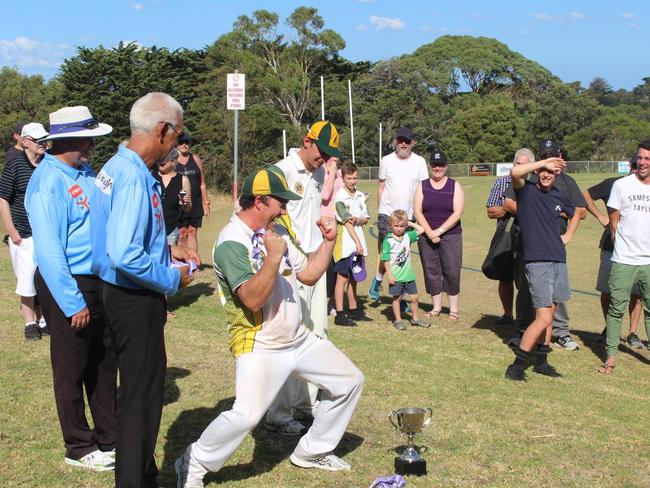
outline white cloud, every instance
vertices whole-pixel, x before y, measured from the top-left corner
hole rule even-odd
[[[355,29],[359,31],[367,31],[368,29],[368,27],[364,24],[359,24],[355,26]]]
[[[624,19],[634,19],[636,16],[634,12],[626,12],[620,15],[620,17]]]
[[[0,64],[7,66],[15,66],[21,70],[28,68],[58,68],[65,57],[73,54],[73,48],[67,45],[60,43],[53,44],[47,43],[21,36],[13,40],[0,40]]]
[[[546,22],[559,23],[572,22],[576,22],[586,20],[586,16],[584,13],[576,11],[571,11],[566,14],[552,14],[541,12],[529,14],[534,18],[541,21]]]
[[[371,24],[375,26],[377,30],[389,29],[392,30],[400,30],[406,28],[404,23],[400,18],[381,17],[374,15],[370,17]]]
[[[137,11],[139,11],[143,10],[144,6],[142,3],[133,3],[135,4],[131,4],[131,8],[132,8]]]

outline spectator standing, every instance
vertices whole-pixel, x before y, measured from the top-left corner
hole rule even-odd
[[[650,139],[640,142],[637,151],[637,169],[635,173],[614,182],[607,204],[612,238],[614,242],[614,251],[612,255],[612,266],[609,279],[610,302],[606,318],[607,332],[607,360],[598,370],[601,374],[610,374],[616,365],[616,356],[619,344],[622,319],[629,300],[633,284],[637,282],[643,303],[646,332],[650,337],[650,234],[648,230],[650,226]]]
[[[396,210],[390,215],[389,222],[391,230],[387,235],[382,244],[382,252],[380,258],[382,262],[387,263],[385,270],[389,283],[389,292],[392,297],[392,309],[394,317],[393,326],[400,331],[407,330],[401,315],[400,299],[402,295],[408,295],[411,301],[412,325],[427,328],[432,324],[419,319],[418,293],[415,273],[411,261],[411,246],[424,231],[420,225],[409,221],[406,212],[402,210]],[[407,231],[408,226],[414,228]]]
[[[52,146],[32,175],[26,192],[25,205],[33,231],[36,263],[35,286],[51,335],[50,345],[54,396],[66,451],[65,464],[97,471],[113,470],[115,463],[116,417],[115,412],[117,363],[111,338],[105,323],[101,280],[91,273],[90,212],[95,175],[88,163],[95,145],[95,138],[112,132],[111,126],[96,121],[86,106],[63,107],[49,115],[50,135],[40,142],[52,141]],[[84,388],[94,423],[94,429],[90,429],[85,411]]]
[[[222,413],[208,425],[198,440],[189,446],[175,464],[179,487],[202,487],[205,473],[219,471],[249,433],[258,423],[290,375],[297,375],[322,386],[321,400],[312,426],[300,440],[290,457],[291,463],[302,468],[315,468],[331,471],[350,470],[350,464],[332,453],[343,435],[360,397],[363,383],[363,375],[345,355],[328,340],[309,331],[302,320],[298,282],[313,284],[323,275],[330,260],[336,237],[336,227],[330,218],[319,219],[316,224],[321,231],[323,239],[316,251],[308,255],[297,247],[295,241],[283,227],[272,223],[274,219],[285,213],[288,201],[299,201],[300,196],[292,191],[284,178],[276,172],[262,169],[252,174],[243,182],[239,201],[240,211],[232,215],[231,220],[221,232],[214,247],[214,263],[229,325],[231,351],[236,359],[236,397],[232,410]]]
[[[566,165],[561,158],[551,158],[536,162],[514,166],[511,170],[512,186],[517,193],[518,217],[521,234],[525,272],[535,313],[535,319],[526,329],[516,350],[514,363],[507,368],[505,376],[508,380],[525,381],[529,355],[537,343],[536,364],[533,369],[536,373],[551,377],[561,376],[548,362],[554,311],[557,304],[566,302],[570,297],[565,246],[571,239],[575,230],[575,225],[569,225],[565,233],[560,232],[560,223],[565,216],[573,222],[575,209],[568,196],[554,186],[556,175]],[[532,171],[537,171],[538,177],[536,182],[526,181],[524,176]]]
[[[302,249],[308,254],[315,252],[324,240],[316,222],[321,218],[322,190],[325,179],[325,170],[322,166],[332,158],[340,158],[338,130],[330,121],[318,121],[312,125],[303,139],[301,147],[276,164],[274,171],[280,170],[284,176],[290,189],[303,198],[288,202],[286,213],[292,230]],[[305,430],[305,426],[293,417],[309,419],[313,416],[318,389],[314,384],[307,385],[300,379],[290,378],[265,418],[265,426],[283,435],[292,436],[301,435]],[[326,278],[323,274],[314,284],[298,283],[298,290],[302,311],[302,318],[306,326],[315,334],[323,338],[327,338],[327,311]]]
[[[26,340],[40,340],[41,336],[49,334],[45,321],[41,321],[40,308],[37,303],[34,276],[36,266],[34,262],[34,246],[31,228],[25,208],[25,195],[29,181],[34,171],[44,157],[47,142],[38,141],[48,135],[42,124],[33,122],[24,125],[21,132],[20,144],[24,147],[23,151],[6,164],[0,177],[0,213],[9,237],[9,245],[12,264],[17,281],[16,293],[20,298],[20,309],[24,324],[24,336]]]
[[[179,260],[199,259],[197,254],[176,246],[168,247],[162,207],[160,185],[151,174],[151,167],[163,160],[176,145],[183,126],[183,110],[176,100],[164,93],[152,92],[138,99],[130,110],[131,137],[103,167],[95,181],[94,204],[91,208],[92,271],[103,280],[103,297],[107,323],[113,338],[119,366],[121,401],[118,406],[115,480],[117,488],[136,486],[157,486],[157,469],[154,454],[162,411],[166,363],[164,328],[166,318],[165,295],[172,295],[192,281],[188,267],[174,268],[170,266],[170,253]]]
[[[596,290],[600,292],[600,299],[603,315],[606,321],[610,300],[609,285],[608,284],[612,261],[611,260],[614,249],[608,215],[601,212],[596,205],[595,201],[601,200],[606,204],[610,196],[614,182],[623,177],[608,178],[584,191],[583,195],[587,204],[587,209],[599,222],[604,228],[599,244],[600,252],[600,261],[596,285]],[[639,288],[636,282],[632,288],[629,304],[630,324],[629,333],[625,342],[631,347],[638,349],[645,347],[637,334],[638,327],[641,315],[641,305]],[[636,154],[630,162],[631,173],[636,171]],[[606,326],[601,334],[602,340],[606,341]]]
[[[424,275],[426,290],[431,296],[433,307],[428,316],[435,317],[440,314],[442,307],[442,292],[447,293],[449,302],[449,319],[459,320],[459,306],[460,280],[462,261],[462,229],[460,219],[464,209],[464,194],[460,183],[447,176],[448,163],[446,155],[441,150],[434,150],[430,157],[431,177],[421,182],[415,191],[414,206],[414,215],[425,232],[418,238],[418,247]]]
[[[357,289],[357,283],[352,272],[352,267],[356,260],[357,265],[364,261],[367,254],[367,247],[363,228],[368,222],[369,216],[366,204],[366,195],[362,192],[357,190],[358,174],[358,167],[353,163],[347,163],[342,166],[341,170],[344,186],[335,194],[336,218],[338,225],[338,231],[334,254],[335,267],[337,275],[335,293],[336,316],[334,321],[335,325],[356,326],[355,320],[363,320],[365,316],[358,306],[356,293]],[[343,311],[344,297],[347,290],[348,310],[347,314]]]
[[[323,166],[325,169],[325,177],[322,192],[321,216],[333,219],[336,219],[335,200],[335,195],[343,186],[342,176],[339,167],[339,158],[330,158]],[[334,293],[337,278],[337,274],[334,268],[334,261],[332,260],[326,272],[326,283],[328,306],[328,311],[335,314]]]
[[[13,146],[8,149],[5,153],[4,158],[4,164],[3,168],[12,160],[19,156],[24,156],[24,152],[25,148],[22,143],[22,130],[26,123],[27,122],[18,122],[15,127],[12,136],[15,142]]]
[[[198,252],[198,240],[197,233],[202,224],[203,217],[208,217],[210,214],[210,202],[201,158],[196,154],[190,152],[190,145],[191,141],[189,135],[184,133],[179,136],[178,145],[179,155],[177,161],[176,172],[188,178],[190,182],[191,190],[191,205],[188,211],[182,211],[179,227],[179,237],[178,242],[180,246],[185,247],[193,251]]]
[[[383,157],[380,162],[377,200],[378,204],[378,216],[377,220],[378,238],[377,242],[378,256],[381,254],[382,244],[386,236],[390,232],[389,217],[394,210],[404,210],[409,220],[413,220],[413,201],[416,189],[420,182],[429,178],[426,162],[422,157],[412,152],[415,142],[413,132],[409,127],[400,127],[397,132],[395,140],[395,151]],[[378,259],[377,273],[370,285],[368,295],[374,301],[379,300],[379,292],[383,278],[384,269],[382,261]]]
[[[498,178],[492,186],[486,205],[488,218],[501,220],[509,218],[515,218],[504,208],[504,194],[506,190],[511,184],[511,177],[508,173],[508,175]],[[503,311],[503,315],[496,321],[496,325],[511,325],[514,321],[513,309],[514,287],[513,280],[507,281],[499,281],[498,290],[499,298],[501,302]],[[513,165],[526,164],[526,163],[535,162],[535,155],[527,148],[523,148],[516,151],[513,161]],[[514,259],[512,265],[512,274],[514,278]]]
[[[518,344],[525,328],[533,321],[535,315],[531,305],[531,298],[528,294],[529,288],[525,281],[526,278],[521,260],[517,260],[522,269],[515,269],[515,280],[521,281],[516,300],[518,331],[517,335],[509,340],[508,344],[513,346]],[[558,303],[554,313],[552,333],[553,342],[563,349],[570,351],[578,350],[579,346],[570,336],[568,307],[566,303]],[[570,220],[575,227],[571,233],[576,231],[580,221],[586,216],[586,203],[578,186],[574,179],[563,170],[556,177],[554,184],[559,190],[569,197],[576,210],[576,219]],[[540,156],[542,160],[555,157],[561,157],[560,147],[555,141],[548,139],[540,142]],[[517,209],[515,193],[511,185],[506,191],[504,204],[509,212],[513,214],[517,214]],[[560,221],[562,233],[566,233],[568,229],[568,220]],[[536,183],[537,175],[532,174],[529,179],[532,183]]]
[[[183,212],[187,212],[192,208],[191,195],[191,187],[188,177],[180,174],[176,172],[177,158],[179,154],[177,149],[173,149],[158,165],[157,171],[154,171],[153,176],[161,185],[164,216],[168,245],[178,245],[179,227],[181,217]]]

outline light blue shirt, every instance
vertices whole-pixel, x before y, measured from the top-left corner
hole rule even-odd
[[[166,237],[160,183],[154,179],[144,162],[138,154],[121,145],[117,154],[110,159],[96,177],[93,197],[94,203],[91,209],[92,271],[106,282],[123,287],[138,289],[147,288],[163,294],[172,295],[176,293],[180,280],[180,271],[170,267],[170,257]]]
[[[34,172],[29,182],[25,198],[25,207],[32,227],[35,252],[35,260],[42,276],[57,304],[66,317],[70,317],[85,308],[86,303],[72,275],[91,275],[90,208],[94,186],[95,173],[86,163],[79,168],[73,167],[46,153],[43,159]]]

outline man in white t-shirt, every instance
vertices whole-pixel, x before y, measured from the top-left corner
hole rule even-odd
[[[379,170],[378,193],[378,216],[377,220],[378,236],[377,244],[378,256],[381,255],[382,242],[390,230],[389,223],[389,216],[396,210],[404,210],[407,214],[409,220],[413,220],[413,202],[416,189],[420,182],[429,178],[428,168],[424,158],[412,152],[412,148],[415,144],[413,133],[409,127],[400,127],[397,132],[395,143],[395,151],[381,159]],[[370,286],[368,294],[373,301],[379,300],[379,292],[384,272],[384,265],[379,260],[377,273]]]
[[[318,121],[312,125],[307,133],[303,138],[301,147],[296,151],[291,151],[287,157],[271,167],[272,171],[281,170],[291,191],[299,195],[301,199],[287,202],[286,226],[289,232],[293,232],[302,249],[308,254],[314,253],[324,241],[321,232],[316,223],[321,217],[322,192],[325,176],[324,163],[335,157],[341,157],[339,149],[339,135],[335,125],[327,121]],[[307,427],[293,418],[310,420],[313,415],[318,389],[314,384],[307,385],[301,379],[291,377],[287,382],[269,411],[264,426],[285,436],[295,436],[303,434]],[[326,278],[324,274],[313,286],[298,283],[298,290],[302,311],[302,322],[317,336],[327,338],[327,301]]]
[[[650,139],[640,143],[637,149],[637,172],[614,182],[607,204],[611,234],[614,241],[614,251],[612,257],[612,265],[609,280],[610,302],[606,319],[607,341],[607,361],[597,370],[601,373],[610,374],[616,365],[616,355],[620,339],[622,318],[626,310],[633,284],[637,282],[643,303],[646,331],[650,335],[650,234],[648,230],[650,226]]]

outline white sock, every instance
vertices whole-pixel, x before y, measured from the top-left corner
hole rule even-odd
[[[377,273],[375,277],[375,278],[378,282],[382,282],[383,280],[384,274],[382,273]]]

